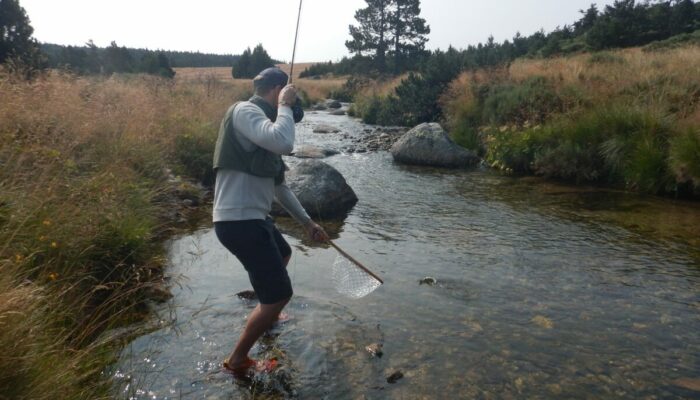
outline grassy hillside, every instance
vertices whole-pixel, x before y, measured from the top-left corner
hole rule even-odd
[[[519,59],[506,68],[463,73],[442,96],[442,105],[449,129],[457,143],[480,152],[491,166],[508,172],[536,174],[547,177],[576,181],[598,182],[647,193],[671,193],[697,196],[700,192],[700,46],[686,46],[647,51],[640,48],[544,59]]]

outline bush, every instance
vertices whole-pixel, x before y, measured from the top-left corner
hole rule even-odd
[[[625,64],[625,59],[620,56],[610,52],[596,52],[591,55],[588,60],[588,64]]]
[[[486,123],[499,124],[514,123],[521,126],[527,122],[534,123],[540,123],[546,120],[549,115],[563,111],[563,101],[546,78],[534,76],[521,83],[507,83],[478,88],[481,93],[482,105],[482,121]]]
[[[669,161],[670,167],[678,183],[691,185],[696,194],[700,194],[700,131],[690,129],[674,137],[670,140]]]
[[[583,182],[601,181],[621,185],[629,189],[650,193],[659,193],[672,189],[666,161],[668,149],[668,138],[673,132],[664,119],[647,111],[630,109],[622,107],[606,107],[585,112],[579,115],[558,118],[542,126],[520,131],[516,129],[503,129],[489,134],[487,160],[495,167],[519,173],[533,173],[547,177]]]
[[[215,181],[215,175],[213,171],[213,158],[218,132],[212,123],[202,123],[192,122],[184,133],[175,137],[174,144],[174,155],[176,159],[176,172],[196,179],[206,186],[212,186]]]
[[[696,32],[677,35],[664,40],[653,42],[643,47],[642,50],[646,52],[665,51],[687,46],[695,46],[700,45],[700,30],[694,31]]]

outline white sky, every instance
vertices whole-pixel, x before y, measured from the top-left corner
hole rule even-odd
[[[239,54],[246,48],[261,43],[273,58],[290,61],[298,6],[298,0],[117,0],[19,0],[27,12],[35,31],[34,35],[39,41],[69,45],[80,45],[91,39],[99,46],[104,47],[114,40],[121,46],[157,49]],[[579,18],[578,10],[587,8],[595,1],[601,10],[605,4],[612,4],[614,0],[422,0],[422,17],[426,19],[431,28],[428,45],[430,49],[446,49],[450,44],[458,48],[485,41],[491,33],[498,42],[511,38],[518,31],[527,36],[543,27],[548,32],[559,26],[572,23]],[[337,60],[348,53],[344,44],[349,37],[348,26],[355,23],[354,12],[366,5],[365,0],[304,0],[296,62]]]

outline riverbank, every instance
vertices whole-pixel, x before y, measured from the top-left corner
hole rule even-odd
[[[442,95],[439,106],[443,124],[457,143],[480,154],[488,165],[509,174],[538,176],[581,184],[597,184],[636,192],[696,199],[700,198],[700,64],[700,47],[695,44],[681,47],[656,46],[542,59],[519,59],[504,68],[463,72]],[[386,103],[404,76],[382,84],[374,82],[358,92],[353,113],[366,121],[391,111]]]
[[[91,399],[108,397],[110,384],[101,371],[112,362],[126,339],[137,332],[117,329],[149,318],[150,302],[165,300],[170,296],[162,273],[166,262],[161,241],[188,226],[205,191],[197,182],[210,179],[206,164],[211,162],[208,145],[215,140],[221,115],[234,100],[248,96],[248,87],[231,83],[175,83],[163,79],[141,76],[86,77],[52,74],[30,82],[14,80],[12,76],[0,75],[0,209],[0,345],[0,398],[53,399],[59,392],[63,398]]]
[[[700,195],[700,94],[700,47],[694,46],[658,52],[637,49],[594,54],[586,54],[560,59],[518,61],[505,70],[487,76],[483,72],[462,75],[451,87],[444,99],[448,112],[450,126],[456,141],[479,150],[489,165],[507,172],[531,174],[579,183],[592,182],[644,193],[693,197]]]

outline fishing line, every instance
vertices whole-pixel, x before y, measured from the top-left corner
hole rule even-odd
[[[293,82],[294,65],[299,32],[300,20],[302,9],[303,0],[300,0],[296,26],[295,33],[293,48],[292,60],[291,61],[290,72],[288,80],[288,84],[292,84]],[[298,257],[295,253],[294,260],[292,276],[292,281],[296,282],[297,264]],[[299,139],[301,148],[303,148],[304,142],[303,136],[300,131]]]

